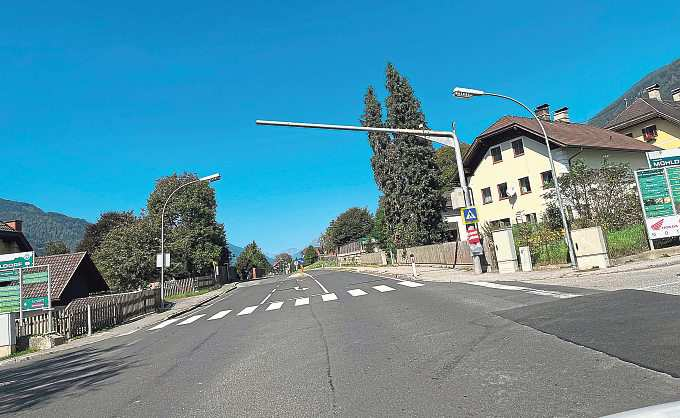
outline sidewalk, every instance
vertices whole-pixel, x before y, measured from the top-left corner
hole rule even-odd
[[[434,266],[416,266],[417,280],[437,282],[506,281],[515,281],[606,290],[635,289],[659,291],[665,293],[680,294],[680,255],[675,252],[664,253],[656,252],[658,258],[638,260],[616,260],[617,262],[628,261],[607,269],[598,269],[583,271],[574,270],[570,268],[559,268],[502,274],[492,272],[476,275],[470,270],[456,269]],[[399,266],[353,266],[337,267],[333,269],[342,269],[363,273],[381,275],[402,279],[413,279],[412,267],[407,265]],[[650,258],[648,253],[644,258]]]
[[[170,309],[160,312],[147,315],[135,320],[110,329],[94,333],[90,336],[79,337],[71,340],[62,345],[28,354],[16,357],[0,360],[0,367],[6,364],[13,363],[72,349],[88,345],[112,338],[129,335],[160,322],[182,315],[207,303],[237,288],[236,283],[224,284],[221,288],[197,296],[181,299],[175,301]]]

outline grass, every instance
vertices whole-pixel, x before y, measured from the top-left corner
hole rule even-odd
[[[639,224],[637,225],[633,225],[617,231],[610,231],[606,233],[606,237],[609,254],[609,256],[613,258],[636,254],[649,250],[648,242],[643,225]]]
[[[21,351],[17,351],[8,356],[2,357],[0,357],[0,360],[4,360],[12,358],[18,357],[36,352],[39,350],[37,350],[32,348],[28,348],[26,349]]]
[[[201,295],[211,291],[215,289],[212,288],[204,288],[206,289],[202,289],[195,291],[176,294],[177,295],[167,296],[165,299],[169,301],[177,300],[195,296]]]
[[[304,267],[306,269],[312,269],[328,267],[332,267],[336,266],[336,262],[335,261],[331,261],[325,260],[327,261],[321,260],[319,260],[314,263]]]

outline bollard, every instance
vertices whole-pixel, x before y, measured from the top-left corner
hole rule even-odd
[[[414,278],[417,277],[417,273],[415,263],[415,259],[414,254],[410,254],[410,257],[412,269],[412,273]]]
[[[91,311],[91,305],[88,304],[87,307],[87,322],[88,336],[91,336],[92,334],[92,330]]]

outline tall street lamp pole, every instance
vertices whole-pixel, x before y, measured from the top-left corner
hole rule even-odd
[[[543,124],[541,120],[531,109],[521,102],[509,96],[500,94],[487,92],[480,90],[457,87],[453,89],[453,95],[458,98],[467,99],[477,96],[491,96],[509,100],[519,105],[532,115],[539,125],[541,129],[545,142],[547,148],[547,152],[556,193],[558,205],[565,233],[565,237],[571,261],[573,267],[576,262],[575,252],[565,211],[555,167],[550,145],[548,137]]]
[[[219,173],[214,174],[196,179],[183,184],[173,190],[167,198],[163,206],[161,216],[161,272],[160,279],[161,309],[163,309],[165,305],[164,298],[164,271],[166,260],[164,249],[164,217],[166,208],[173,195],[180,190],[190,185],[201,182],[211,182],[219,180],[221,177]]]
[[[459,180],[463,193],[466,206],[472,206],[472,199],[469,192],[462,164],[462,158],[459,143],[454,124],[451,131],[438,131],[422,129],[409,129],[357,126],[308,123],[280,121],[260,120],[256,120],[256,124],[260,125],[294,127],[333,130],[372,132],[397,133],[413,135],[437,143],[454,148],[458,169]],[[482,273],[480,255],[472,254],[474,270],[477,275]]]

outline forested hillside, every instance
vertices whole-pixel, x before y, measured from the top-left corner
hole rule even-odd
[[[39,208],[31,204],[21,202],[17,202],[0,198],[0,220],[4,221],[18,219],[23,220],[23,231],[28,240],[38,254],[43,254],[47,243],[51,241],[62,241],[66,243],[72,252],[82,238],[88,222],[83,219],[70,217],[59,213],[51,212],[45,212]]]

